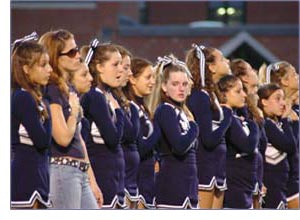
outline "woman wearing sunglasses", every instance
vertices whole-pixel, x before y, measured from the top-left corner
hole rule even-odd
[[[66,30],[58,30],[45,33],[40,39],[40,43],[45,46],[49,54],[50,59],[50,63],[53,68],[50,77],[49,83],[46,89],[46,97],[49,101],[52,120],[52,135],[53,139],[51,148],[50,171],[50,197],[53,202],[53,209],[96,209],[101,206],[103,200],[101,192],[97,184],[90,164],[85,145],[80,133],[82,116],[81,109],[77,95],[69,85],[70,73],[78,70],[81,66],[80,57],[76,43],[73,34]]]

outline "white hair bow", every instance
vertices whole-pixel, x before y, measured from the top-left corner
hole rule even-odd
[[[200,46],[194,43],[193,45],[192,43],[192,47],[196,50],[196,55],[199,60],[199,65],[201,81],[201,86],[204,87],[205,87],[205,57],[203,51],[202,51],[205,47],[202,45],[200,45]]]
[[[15,40],[12,45],[12,50],[17,43],[22,43],[28,41],[34,40],[38,40],[39,37],[37,33],[35,31],[33,32],[29,35],[27,35],[22,38]]]
[[[99,44],[99,43],[98,39],[95,38],[90,44],[89,49],[84,62],[88,65],[90,62],[93,55],[95,51],[95,50]]]
[[[157,65],[160,67],[159,72],[161,74],[163,73],[163,69],[168,65],[170,64],[177,65],[181,66],[185,71],[189,78],[192,78],[192,76],[185,63],[186,62],[181,61],[174,57],[166,56],[162,57],[158,57],[157,60]]]
[[[266,71],[266,82],[267,84],[271,83],[271,71],[275,71],[279,70],[279,66],[280,62],[275,62],[277,63],[272,63],[267,66]]]

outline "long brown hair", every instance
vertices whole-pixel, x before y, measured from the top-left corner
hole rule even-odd
[[[210,47],[206,47],[202,49],[202,51],[205,57],[205,87],[202,87],[201,82],[200,69],[199,64],[199,60],[197,57],[197,52],[195,48],[188,50],[185,60],[188,68],[192,75],[193,81],[193,88],[195,88],[199,90],[204,89],[208,92],[210,98],[211,106],[213,109],[217,109],[217,107],[215,103],[216,96],[215,95],[216,90],[214,82],[212,77],[213,73],[210,70],[209,65],[214,63],[216,58],[213,54],[213,53],[216,49],[217,48]]]
[[[241,80],[237,77],[233,75],[227,75],[223,77],[218,81],[216,88],[216,92],[217,96],[220,101],[220,103],[226,103],[227,99],[226,101],[225,93],[227,92],[235,86],[238,81],[240,81]]]
[[[258,107],[263,111],[264,115],[268,116],[264,110],[262,102],[263,99],[269,99],[269,98],[274,92],[278,90],[282,90],[280,86],[279,85],[274,83],[269,83],[271,84],[266,84],[260,87],[258,91],[259,100],[258,103]],[[273,118],[274,120],[274,117]]]
[[[142,58],[136,57],[131,60],[131,68],[133,75],[131,75],[135,78],[138,78],[143,72],[146,68],[153,65],[149,60]],[[128,99],[133,101],[137,103],[137,100],[136,100],[134,91],[130,82],[128,82],[126,86],[124,88],[124,93]],[[150,112],[147,106],[145,105],[143,105],[144,108],[150,116]]]
[[[242,78],[247,75],[247,65],[251,65],[249,63],[242,59],[235,59],[230,62],[230,67],[232,71],[233,74],[240,79],[243,85],[243,88],[246,94],[247,94],[246,101],[247,106],[250,113],[254,120],[260,125],[262,125],[263,121],[263,117],[262,117],[254,99],[253,95],[249,94],[245,86],[244,87],[244,82]]]
[[[230,62],[230,67],[232,71],[233,74],[241,79],[242,76],[246,76],[247,74],[247,70],[246,65],[249,64],[249,63],[242,59],[235,59]]]
[[[63,74],[58,67],[58,61],[60,54],[63,50],[65,48],[66,42],[66,41],[70,39],[74,39],[74,35],[70,32],[68,30],[60,29],[59,30],[46,32],[47,33],[43,34],[39,40],[40,44],[44,45],[48,52],[50,60],[49,62],[52,67],[53,70],[50,75],[49,83],[52,83],[57,85],[62,93],[63,93],[67,96],[69,95],[69,91],[67,83],[63,78]]]
[[[99,71],[97,69],[97,64],[102,64],[110,59],[112,53],[117,52],[119,52],[117,48],[112,44],[106,43],[108,44],[99,44],[94,50],[93,56],[92,56],[90,61],[88,65],[89,69],[90,72],[93,78],[92,85],[95,86],[102,84]],[[85,45],[81,47],[80,51],[82,58],[85,58],[90,48],[88,45]]]
[[[47,53],[45,48],[41,45],[40,45],[35,42],[23,42],[15,48],[12,57],[12,90],[19,89],[17,88],[22,88],[29,92],[35,100],[38,111],[43,118],[48,118],[48,113],[46,108],[39,112],[39,105],[41,105],[42,98],[42,94],[40,86],[32,82],[28,76],[23,69],[24,65],[29,65],[27,66],[32,67],[37,63],[38,63],[40,59],[43,54]]]
[[[120,88],[114,88],[112,89],[112,93],[117,97],[119,102],[120,102],[121,107],[128,111],[130,104],[130,103],[128,99],[124,93],[123,88],[119,87]],[[121,45],[113,45],[117,48],[121,55],[123,60],[127,55],[130,59],[132,59],[132,55],[131,52]]]

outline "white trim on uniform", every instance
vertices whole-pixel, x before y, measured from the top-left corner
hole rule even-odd
[[[152,201],[152,204],[146,202],[146,201],[143,195],[139,195],[139,201],[137,201],[145,206],[145,208],[150,209],[155,209],[155,198],[156,200],[155,196]]]
[[[223,185],[219,186],[221,185],[218,185],[217,181],[215,176],[213,176],[213,177],[208,185],[202,184],[198,184],[198,190],[202,190],[209,191],[213,189],[215,186],[218,190],[223,191],[227,190],[227,186],[226,179],[225,177]]]
[[[52,203],[48,197],[48,201],[44,201],[42,197],[38,191],[36,190],[35,190],[28,201],[11,201],[11,207],[14,208],[23,208],[32,207],[36,201],[37,200],[41,203],[48,208],[52,207]]]
[[[128,200],[132,202],[137,202],[139,199],[139,193],[137,188],[136,196],[135,194],[134,196],[130,195],[129,191],[125,188],[124,191],[125,191],[125,195]]]
[[[182,205],[178,205],[162,204],[158,204],[156,205],[157,209],[199,209],[199,204],[197,204],[197,207],[193,207],[190,201],[190,198],[188,197],[186,197]]]
[[[277,209],[286,209],[286,203],[285,205],[284,201],[280,201],[280,202],[276,208]]]
[[[102,205],[102,208],[109,209],[114,209],[116,206],[118,202],[118,197],[119,196],[115,195],[111,203],[107,205]]]

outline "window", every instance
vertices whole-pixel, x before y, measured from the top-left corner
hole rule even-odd
[[[141,24],[148,24],[148,11],[147,2],[143,1],[139,2],[138,1],[139,9],[139,20]]]
[[[226,24],[231,25],[236,25],[245,23],[245,2],[235,1],[223,1],[217,2],[213,1],[215,2],[208,2],[208,20],[216,21],[220,21]]]
[[[269,63],[269,61],[259,53],[256,48],[254,48],[250,45],[246,43],[243,43],[234,51],[228,56],[226,57],[231,60],[233,59],[240,58],[245,60],[250,63],[253,68],[257,70],[258,70],[263,63]]]

